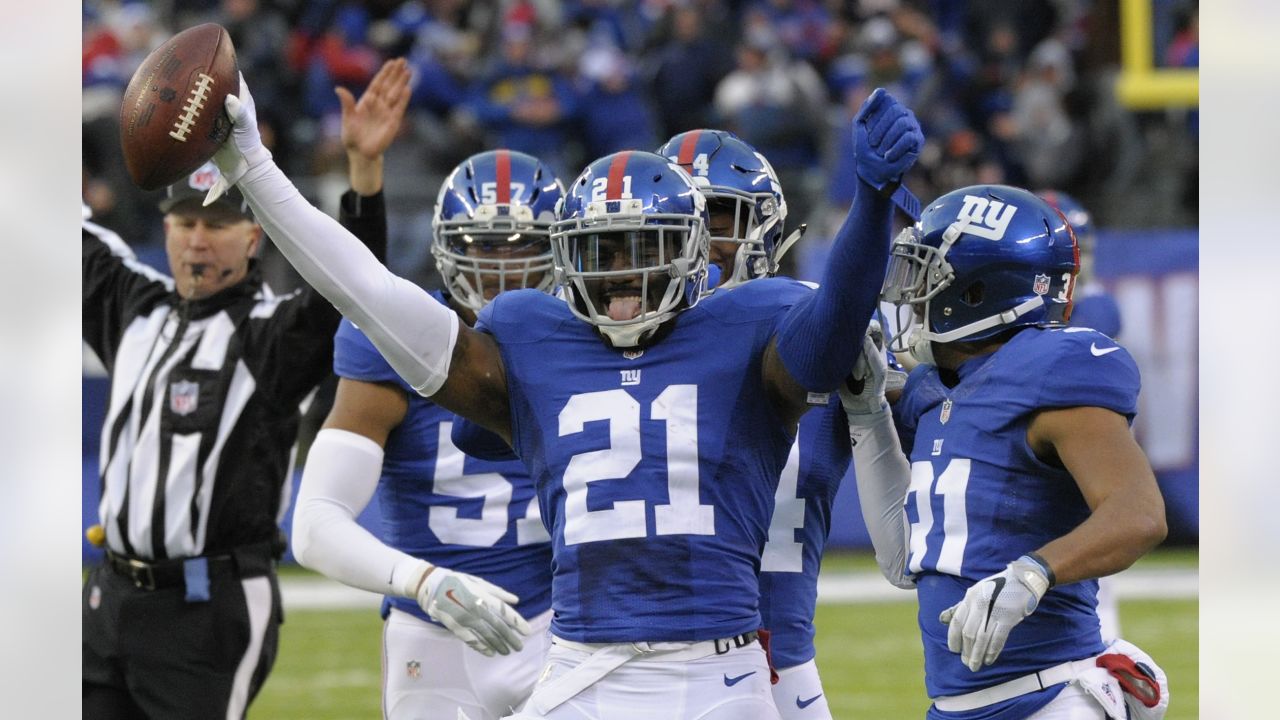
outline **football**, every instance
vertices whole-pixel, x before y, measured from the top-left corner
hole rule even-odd
[[[131,78],[124,95],[120,113],[121,141],[126,167],[134,184],[145,190],[156,190],[177,181],[208,161],[230,133],[231,123],[223,111],[225,96],[238,90],[238,71],[234,49],[228,32],[219,24],[207,23],[179,32],[148,55]]]

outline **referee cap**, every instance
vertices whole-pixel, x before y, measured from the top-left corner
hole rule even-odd
[[[229,188],[215,201],[208,206],[202,204],[208,191],[220,177],[220,172],[211,160],[201,166],[189,176],[167,187],[165,191],[165,196],[159,203],[159,208],[163,213],[178,212],[189,215],[208,217],[220,217],[238,219],[253,219],[251,211],[243,196],[235,186]]]

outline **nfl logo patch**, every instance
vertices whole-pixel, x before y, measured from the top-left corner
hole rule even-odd
[[[421,665],[419,661],[415,660],[411,660],[407,662],[406,667],[407,676],[411,679],[419,679],[421,675]]]
[[[1038,295],[1044,295],[1048,293],[1050,285],[1049,276],[1042,274],[1035,275],[1033,286],[1033,292]]]
[[[951,415],[953,404],[952,400],[946,399],[942,405],[940,415],[940,423],[945,424],[947,423]]]
[[[178,381],[171,384],[170,391],[170,409],[175,415],[185,416],[195,411],[198,407],[199,391],[198,383],[190,381]]]
[[[622,352],[623,357],[629,360],[634,360],[640,358],[644,353],[644,349],[639,349],[637,350],[626,350]]]

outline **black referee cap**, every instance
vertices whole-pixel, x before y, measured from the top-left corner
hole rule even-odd
[[[202,204],[208,191],[221,176],[217,167],[210,160],[185,179],[167,187],[164,198],[159,202],[159,208],[163,213],[178,212],[188,215],[253,220],[252,212],[243,196],[236,187],[232,187],[207,207]]]

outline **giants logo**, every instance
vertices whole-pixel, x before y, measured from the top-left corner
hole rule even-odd
[[[957,219],[968,222],[966,233],[993,240],[1002,239],[1017,208],[999,201],[968,195],[964,195],[963,204]]]

